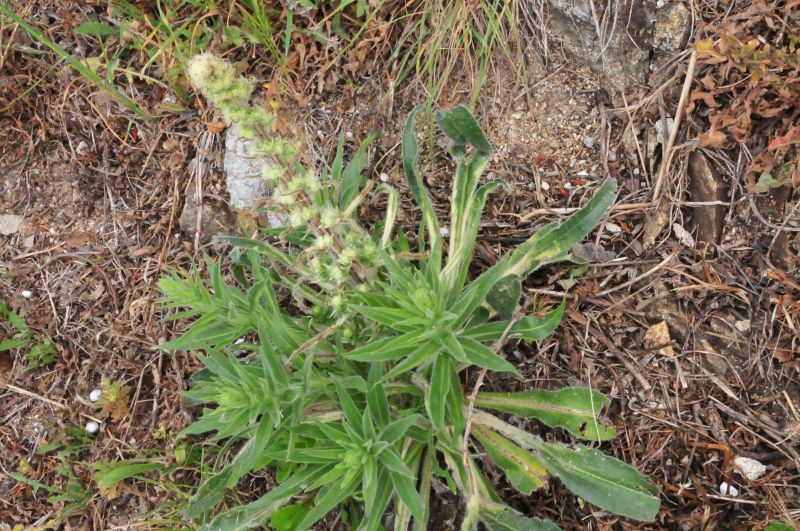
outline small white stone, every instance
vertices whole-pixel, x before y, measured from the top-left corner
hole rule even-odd
[[[751,321],[749,320],[739,320],[734,323],[735,328],[740,332],[745,333],[751,330]]]
[[[665,1],[663,0],[658,0],[656,3],[657,8],[663,8],[665,5]]]
[[[95,389],[90,392],[89,396],[89,400],[92,402],[96,402],[100,397],[102,393],[102,389]]]
[[[739,493],[738,489],[734,486],[727,483],[723,481],[719,486],[719,490],[722,495],[733,497],[738,497]]]
[[[608,222],[605,225],[605,229],[609,232],[613,234],[617,234],[622,232],[622,227],[614,223]]]
[[[449,236],[450,232],[448,227],[444,226],[443,226],[441,227],[440,228],[440,233],[442,237],[446,237]]]
[[[351,131],[347,131],[345,134],[346,139],[351,140],[355,137]]]
[[[737,469],[743,476],[752,481],[755,481],[765,474],[767,467],[759,461],[751,458],[741,456],[734,459],[735,464],[738,468]]]
[[[90,421],[86,424],[85,428],[88,433],[93,434],[97,433],[100,427],[98,423],[94,421]]]
[[[22,297],[26,299],[30,299],[32,296],[32,291],[28,290],[23,290],[21,293]]]
[[[595,139],[593,137],[589,136],[584,136],[583,138],[583,142],[586,147],[590,149],[594,147],[595,143]]]
[[[243,338],[239,338],[233,343],[236,345],[238,345],[244,342],[245,340],[245,338],[241,337]]]
[[[379,175],[379,179],[384,183],[388,182],[389,180],[389,175],[386,173],[380,173]]]
[[[550,184],[544,181],[542,181],[541,186],[542,190],[546,191],[550,189]]]
[[[563,187],[567,190],[571,190],[577,188],[572,183],[566,182]]]

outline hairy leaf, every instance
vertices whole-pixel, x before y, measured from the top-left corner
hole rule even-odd
[[[528,451],[521,448],[512,442],[484,426],[475,425],[471,432],[481,443],[494,462],[503,470],[510,483],[519,491],[528,495],[542,487],[546,484],[548,474],[542,463]]]
[[[483,392],[478,393],[475,403],[477,407],[511,413],[525,418],[534,417],[550,427],[562,427],[578,437],[590,440],[608,440],[616,436],[614,428],[600,423],[596,420],[602,410],[611,401],[598,391],[587,388],[572,387],[555,391],[537,390],[509,393]]]

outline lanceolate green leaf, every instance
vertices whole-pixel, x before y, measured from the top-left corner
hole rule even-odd
[[[434,210],[433,205],[417,169],[418,149],[414,124],[416,116],[424,109],[421,105],[413,109],[408,118],[404,129],[402,141],[402,152],[404,172],[410,189],[422,211],[424,224],[427,230],[427,237],[431,250],[431,260],[435,265],[441,261],[441,237],[438,220]]]
[[[476,409],[473,413],[473,422],[487,427],[514,441],[522,447],[533,451],[545,466],[550,474],[559,478],[570,490],[599,507],[617,514],[641,521],[653,521],[658,512],[660,504],[656,495],[658,489],[633,467],[605,454],[598,450],[580,446],[573,449],[557,443],[546,443],[539,438],[531,434],[502,421],[492,415]]]
[[[616,180],[607,179],[598,189],[590,200],[578,211],[565,221],[552,224],[539,232],[514,250],[510,257],[509,267],[505,274],[520,276],[526,275],[544,264],[556,262],[564,259],[572,247],[582,239],[603,219],[614,200],[617,188]]]
[[[484,345],[468,337],[460,337],[459,342],[463,347],[469,362],[475,365],[494,371],[518,373],[516,367]]]
[[[511,319],[522,294],[522,287],[519,278],[515,277],[506,277],[497,283],[487,295],[487,301],[492,308],[497,311],[501,318],[506,320]]]
[[[507,336],[510,339],[525,339],[529,341],[535,341],[543,339],[551,334],[561,321],[566,305],[567,300],[565,297],[559,307],[542,317],[528,316],[523,317],[513,324]],[[509,323],[504,320],[469,327],[465,330],[464,335],[478,341],[495,341],[501,338]]]
[[[549,520],[544,521],[536,518],[529,518],[521,515],[509,507],[503,505],[486,502],[481,504],[479,511],[479,518],[488,531],[560,531],[560,528]]]
[[[433,367],[430,382],[430,390],[426,402],[426,407],[433,426],[436,431],[440,431],[444,428],[444,423],[447,395],[450,388],[450,373],[451,369],[450,358],[447,356],[438,356],[435,361]]]
[[[521,448],[512,442],[484,426],[480,425],[474,425],[471,434],[477,438],[495,463],[504,471],[508,480],[518,491],[528,495],[542,487],[546,484],[548,474],[542,463],[530,452]]]
[[[607,440],[617,436],[613,427],[601,423],[597,419],[602,409],[611,401],[598,391],[587,388],[563,388],[557,391],[537,390],[509,393],[479,392],[474,403],[477,407],[510,413],[523,417],[534,417],[550,427],[561,427],[578,437],[590,440]]]
[[[360,145],[353,157],[343,170],[341,179],[339,205],[342,210],[346,209],[355,198],[363,187],[366,179],[361,173],[366,162],[367,148],[378,136],[376,133],[367,137]]]

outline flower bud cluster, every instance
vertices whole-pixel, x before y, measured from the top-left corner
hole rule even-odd
[[[226,122],[236,126],[240,135],[251,141],[253,155],[267,157],[270,161],[263,166],[262,175],[268,187],[273,189],[273,209],[285,213],[291,227],[305,227],[315,238],[314,244],[299,256],[298,268],[306,279],[329,293],[328,308],[335,315],[345,313],[347,305],[346,289],[342,286],[351,279],[361,287],[368,287],[368,281],[379,260],[377,247],[370,236],[342,211],[333,196],[338,194],[319,193],[323,187],[328,188],[315,173],[309,171],[299,162],[296,144],[275,134],[276,117],[266,109],[250,105],[249,99],[253,89],[252,83],[237,74],[232,64],[211,54],[204,53],[194,57],[189,61],[188,73],[194,85],[213,103],[219,108]]]

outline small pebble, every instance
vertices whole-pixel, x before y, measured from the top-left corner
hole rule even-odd
[[[663,0],[658,0],[656,3],[657,8],[663,8],[665,5],[665,1]]]
[[[614,223],[608,222],[605,225],[605,229],[609,232],[613,234],[617,234],[622,232],[622,227]]]
[[[541,185],[541,189],[545,191],[549,190],[550,188],[550,184],[544,181],[542,181]]]
[[[744,333],[750,331],[751,327],[751,323],[750,320],[739,320],[734,323],[735,328],[740,332]]]
[[[26,299],[30,299],[32,296],[32,291],[28,290],[23,290],[21,293],[22,297]]]
[[[380,173],[379,178],[381,181],[381,182],[385,183],[389,181],[389,175],[386,173]]]
[[[739,493],[738,489],[734,486],[727,483],[723,481],[719,486],[719,490],[722,495],[733,497],[738,497]]]
[[[758,480],[766,472],[767,468],[764,464],[754,459],[746,457],[741,456],[734,458],[734,462],[738,468],[739,472],[748,479],[752,481]]]
[[[595,144],[595,139],[590,136],[584,136],[583,141],[584,144],[587,148],[591,149],[593,148]]]
[[[96,402],[100,397],[102,393],[102,389],[93,389],[89,395],[89,400],[92,402]]]
[[[345,136],[348,140],[352,140],[354,137],[353,133],[351,131],[347,131],[345,134]]]
[[[100,427],[98,423],[94,421],[90,421],[86,424],[85,428],[88,433],[93,434],[97,433]]]
[[[442,237],[446,237],[449,236],[450,232],[448,227],[443,226],[441,227],[440,228],[440,232]]]

